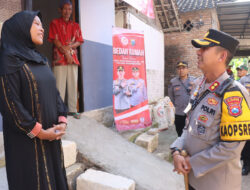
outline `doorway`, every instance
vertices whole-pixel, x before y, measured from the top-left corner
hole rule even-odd
[[[48,0],[38,1],[26,0],[26,5],[30,7],[26,7],[26,9],[39,10],[40,10],[42,17],[43,26],[45,31],[44,39],[44,43],[42,46],[38,47],[38,51],[45,55],[49,60],[50,65],[51,65],[52,59],[52,44],[47,41],[48,37],[49,25],[52,20],[56,18],[60,17],[59,8],[60,4],[60,0],[52,0],[54,1]],[[84,111],[83,90],[82,71],[82,67],[79,67],[78,72],[78,105],[77,107],[79,112],[83,112]],[[78,22],[79,20],[79,4],[78,0],[71,0],[73,9],[72,18],[73,21]],[[80,48],[78,48],[78,58],[81,64],[82,64],[80,57]]]

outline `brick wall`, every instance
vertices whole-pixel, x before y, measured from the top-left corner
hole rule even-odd
[[[9,18],[16,13],[22,10],[22,0],[0,0],[0,6],[1,4],[0,9],[0,33],[1,31],[1,30],[3,22]]]
[[[205,34],[209,28],[213,28],[218,29],[219,27],[218,21],[217,14],[215,9],[207,9],[203,10],[185,13],[180,14],[181,20],[183,24],[188,20],[194,23],[198,21],[202,18],[204,25],[199,28],[195,27],[190,31],[174,32],[165,34],[165,89],[165,95],[167,95],[167,87],[169,83],[170,79],[176,76],[176,71],[175,64],[179,61],[188,61],[189,65],[190,74],[194,76],[200,76],[201,72],[197,68],[197,64],[196,66],[197,61],[196,50],[198,50],[191,45],[191,40],[197,38],[203,38]]]

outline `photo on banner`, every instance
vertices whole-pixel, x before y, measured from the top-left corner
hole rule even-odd
[[[113,103],[114,117],[117,130],[121,131],[147,127],[151,125],[151,122],[148,104],[147,90],[146,73],[145,60],[144,37],[143,33],[120,28],[113,28]]]
[[[124,1],[132,6],[148,17],[152,19],[155,19],[154,8],[153,0],[122,0]]]

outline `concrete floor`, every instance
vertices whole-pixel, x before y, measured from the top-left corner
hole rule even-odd
[[[6,171],[5,167],[1,168],[0,169],[0,190],[8,190],[8,187],[6,175]]]
[[[171,128],[166,131],[160,132],[159,137],[159,144],[158,148],[154,153],[154,154],[163,153],[168,153],[169,151],[169,147],[172,142],[177,138],[177,134],[174,128],[175,127],[169,127]],[[242,190],[249,190],[250,188],[250,174],[247,176],[242,177]]]

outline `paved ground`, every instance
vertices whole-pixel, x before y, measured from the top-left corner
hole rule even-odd
[[[0,169],[0,190],[8,190],[8,186],[6,176],[6,172],[5,167],[1,168]]]

